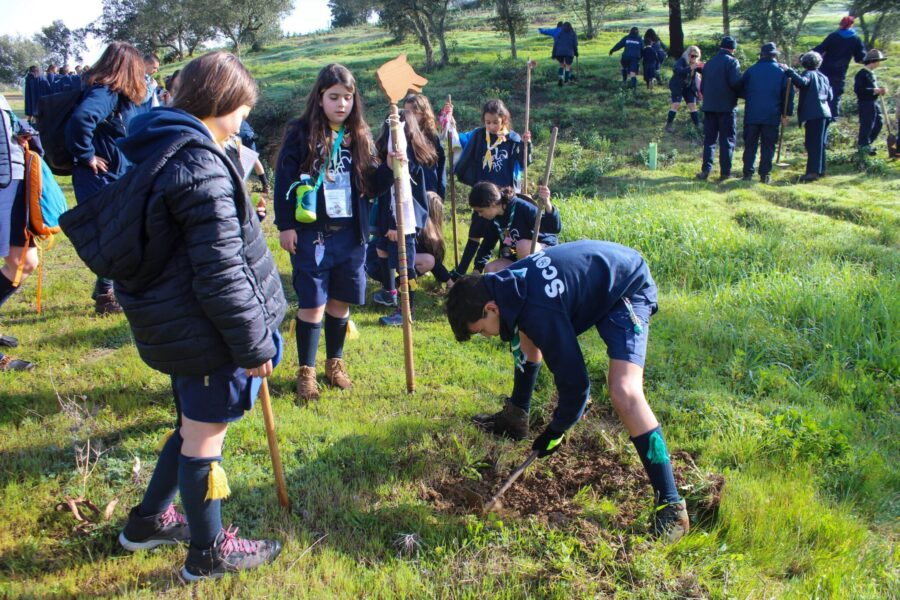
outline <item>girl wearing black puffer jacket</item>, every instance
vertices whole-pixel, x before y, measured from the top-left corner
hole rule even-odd
[[[221,462],[222,444],[229,424],[251,409],[263,378],[269,376],[280,358],[282,342],[278,329],[287,308],[280,280],[240,175],[221,148],[234,135],[256,101],[257,89],[252,77],[235,56],[217,51],[191,61],[182,72],[178,94],[172,108],[158,108],[133,118],[128,136],[119,142],[120,151],[134,166],[126,176],[99,193],[89,205],[104,207],[98,217],[108,231],[100,236],[101,247],[114,264],[107,272],[115,281],[117,295],[130,324],[139,353],[150,366],[171,375],[178,426],[166,440],[142,502],[133,508],[118,541],[131,551],[184,541],[191,542],[181,576],[190,581],[260,566],[274,559],[282,549],[279,541],[238,539],[235,530],[222,528],[221,501],[229,492]],[[172,502],[179,491],[185,514],[177,513]]]

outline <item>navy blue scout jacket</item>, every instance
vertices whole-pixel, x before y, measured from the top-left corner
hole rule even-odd
[[[800,90],[797,112],[800,125],[807,121],[824,118],[831,118],[832,114],[828,103],[833,97],[833,92],[827,77],[818,70],[812,71],[807,70],[801,75],[792,69],[788,69],[786,73]]]
[[[504,213],[489,221],[483,220],[482,226],[483,238],[474,262],[474,268],[481,271],[489,261],[494,249],[501,240],[500,232],[508,228],[513,248],[520,239],[533,239],[533,229],[537,214],[537,208],[533,203],[515,196]],[[540,231],[538,241],[547,246],[554,246],[558,244],[557,234],[561,233],[561,222],[559,210],[555,205],[552,213],[542,212]],[[510,216],[515,205],[515,213],[510,223]]]
[[[107,86],[96,85],[84,91],[79,105],[74,109],[65,129],[65,146],[73,156],[76,165],[86,166],[95,155],[107,160],[109,164],[108,174],[119,178],[127,171],[129,164],[116,144],[119,139],[125,137],[127,124],[136,113],[136,107],[127,97],[112,91]]]
[[[559,398],[550,426],[556,431],[565,431],[579,420],[584,410],[590,391],[590,381],[577,336],[600,323],[621,298],[643,290],[650,302],[656,303],[656,289],[647,264],[636,250],[610,242],[584,240],[559,245],[532,255],[497,273],[483,275],[487,289],[498,305],[502,326],[510,333],[516,326],[529,337],[541,351],[548,366],[554,376]],[[622,327],[632,327],[630,321]]]
[[[42,77],[38,76],[32,76],[29,72],[25,79],[25,88],[24,92],[25,112],[26,116],[34,116],[38,108],[38,101],[41,95],[41,81]]]
[[[691,66],[688,60],[681,56],[673,65],[673,74],[669,82],[669,88],[674,92],[680,92],[685,88],[689,88],[695,84],[695,79],[698,73],[702,72],[702,69],[695,69],[692,74]]]
[[[459,133],[460,141],[464,147],[459,160],[454,167],[454,172],[462,183],[472,186],[481,181],[489,181],[501,187],[512,187],[518,190],[518,179],[526,158],[522,149],[523,143],[518,133],[511,131],[507,134],[505,141],[492,150],[493,162],[492,166],[485,165],[483,160],[487,149],[487,144],[484,127],[479,127],[468,133]],[[528,144],[528,164],[532,163],[532,146]],[[491,143],[496,142],[497,136],[491,135]]]
[[[817,46],[813,50],[823,55],[823,61],[820,70],[837,87],[842,89],[848,67],[851,60],[860,63],[865,59],[865,47],[862,40],[856,34],[853,28],[844,30],[836,30],[830,34]]]
[[[645,79],[653,78],[658,73],[660,65],[660,60],[657,50],[651,45],[643,47],[641,51],[642,61],[642,66],[644,70],[644,75]]]
[[[287,307],[280,278],[248,196],[236,170],[199,120],[180,109],[160,108],[136,117],[130,125],[130,135],[119,142],[121,150],[135,166],[126,177],[101,190],[95,200],[105,193],[116,194],[119,200],[105,205],[116,213],[98,215],[110,237],[103,242],[107,253],[117,257],[116,293],[131,327],[140,356],[151,368],[174,375],[204,375],[229,364],[251,369],[276,356],[272,335],[282,321]],[[187,137],[190,143],[173,154],[153,177],[166,150]],[[139,240],[135,238],[132,221],[141,219]]]
[[[704,65],[701,86],[703,96],[702,111],[707,112],[732,112],[736,110],[741,78],[740,63],[726,50],[720,49],[718,53],[714,56]]]
[[[425,191],[433,191],[443,198],[446,191],[445,186],[446,156],[442,139],[437,135],[431,142],[438,156],[437,163],[432,167],[423,167],[425,179]]]
[[[790,84],[788,77],[778,65],[774,58],[762,58],[743,73],[740,82],[740,94],[745,100],[744,123],[756,125],[779,125],[783,113],[785,93],[790,86],[787,111],[786,115],[793,115],[793,88]]]
[[[624,50],[621,59],[639,59],[641,56],[641,52],[643,45],[643,40],[639,34],[630,34],[623,37],[619,42],[614,45],[610,51],[610,55],[623,48]]]
[[[556,36],[554,36],[554,57],[569,57],[578,56],[578,43],[577,36],[574,30],[565,30],[561,28]]]
[[[874,72],[866,68],[862,68],[856,74],[854,80],[854,91],[857,96],[858,101],[874,101],[878,98],[874,93],[874,89],[878,88],[879,86]]]
[[[280,232],[291,229],[304,230],[324,230],[327,225],[336,225],[343,221],[351,221],[356,230],[360,244],[364,245],[368,235],[368,225],[370,210],[368,199],[357,190],[355,178],[351,176],[351,194],[353,201],[353,219],[332,219],[327,215],[325,207],[325,181],[319,189],[317,196],[317,220],[309,224],[300,223],[295,220],[296,196],[292,190],[291,197],[287,198],[288,188],[302,175],[301,167],[307,160],[307,134],[308,128],[304,120],[298,119],[289,124],[276,165],[274,198],[275,216],[275,223]],[[352,172],[351,153],[345,146],[337,159],[342,162],[345,170]],[[314,185],[318,175],[318,170],[325,160],[319,160],[310,174]],[[324,159],[330,161],[330,156]]]

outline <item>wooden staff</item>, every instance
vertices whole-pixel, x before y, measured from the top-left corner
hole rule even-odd
[[[529,58],[527,59],[526,79],[526,98],[525,105],[524,132],[528,132],[530,125],[531,88],[532,70],[536,63]],[[524,144],[523,176],[522,191],[524,194],[528,194],[528,144]]]
[[[558,127],[552,127],[549,149],[542,183],[543,187],[548,185],[553,161],[553,157],[557,140],[558,131]],[[540,226],[544,208],[544,203],[542,199],[538,203],[538,209],[531,242],[531,255],[535,252],[540,230]],[[539,194],[537,197],[540,198]]]
[[[524,472],[531,463],[537,458],[539,453],[536,450],[531,452],[527,458],[511,475],[506,481],[499,491],[491,498],[489,502],[484,505],[483,509],[483,513],[487,514],[489,512],[496,506],[499,499],[513,484]]]
[[[263,411],[265,428],[276,482],[277,493],[280,505],[284,508],[290,511],[290,504],[288,496],[283,468],[280,457],[275,429],[274,415],[271,405],[267,379],[263,377],[260,390],[260,399]]]
[[[459,265],[458,238],[456,208],[455,180],[454,169],[454,152],[451,127],[447,119],[447,145],[449,194],[450,195],[454,258],[454,264]],[[452,99],[449,94],[446,102],[452,106]],[[439,223],[435,227],[440,227],[443,225]]]

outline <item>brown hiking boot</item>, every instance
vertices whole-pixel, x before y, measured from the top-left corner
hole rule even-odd
[[[95,312],[100,315],[104,315],[122,313],[123,309],[117,301],[113,291],[110,291],[95,298]]]
[[[678,502],[656,507],[653,522],[653,535],[667,543],[673,543],[686,535],[690,529],[690,524],[685,501],[682,500]]]
[[[319,399],[319,392],[315,368],[303,365],[299,369],[297,375],[297,391],[298,403],[303,403]]]
[[[332,358],[326,360],[325,370],[326,380],[332,387],[336,387],[342,390],[348,390],[352,388],[352,383],[348,374],[345,362],[340,358]]]
[[[507,397],[503,410],[494,414],[478,414],[473,417],[474,423],[486,431],[495,435],[510,438],[517,441],[526,438],[529,434],[529,416],[526,411],[512,404]]]

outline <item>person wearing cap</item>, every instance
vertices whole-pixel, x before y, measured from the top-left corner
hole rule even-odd
[[[628,35],[624,37],[608,51],[610,56],[618,50],[623,49],[621,60],[622,69],[624,77],[626,71],[629,78],[628,86],[633,90],[636,90],[637,82],[637,75],[639,71],[639,62],[641,58],[641,52],[644,44],[637,27],[632,27]]]
[[[805,146],[807,153],[807,161],[806,172],[799,180],[804,183],[814,181],[825,175],[825,149],[828,127],[832,119],[830,104],[833,99],[833,93],[828,78],[818,69],[822,63],[822,56],[813,50],[800,56],[800,62],[805,70],[801,75],[787,66],[783,67],[795,86],[800,90],[797,113],[800,124],[805,127]]]
[[[714,156],[717,144],[719,145],[720,183],[731,176],[732,161],[736,140],[736,108],[741,78],[740,63],[732,56],[738,43],[730,36],[726,36],[721,40],[719,52],[705,64],[701,83],[702,107],[704,114],[704,145],[701,172],[696,175],[697,179],[706,180],[712,169]]]
[[[864,67],[857,72],[854,79],[854,91],[857,96],[860,128],[858,135],[858,148],[860,153],[875,155],[876,151],[873,145],[883,126],[885,115],[882,114],[880,105],[876,102],[877,96],[886,94],[886,89],[878,84],[874,71],[886,57],[880,50],[872,49],[867,52],[864,61]]]
[[[774,42],[768,42],[761,47],[758,61],[743,73],[740,83],[740,96],[745,99],[745,105],[743,126],[744,149],[743,158],[743,180],[751,181],[754,173],[757,149],[760,148],[759,176],[762,183],[769,183],[771,169],[779,132],[779,124],[786,127],[787,115],[793,115],[793,87],[776,60],[780,54]],[[785,107],[785,97],[787,91],[789,98]]]
[[[831,33],[818,45],[812,49],[823,57],[820,70],[828,79],[833,91],[833,98],[830,103],[830,108],[833,120],[839,116],[840,99],[844,92],[846,73],[851,59],[858,63],[863,62],[866,52],[864,44],[853,28],[855,17],[851,16],[844,16],[840,21],[838,30]]]

